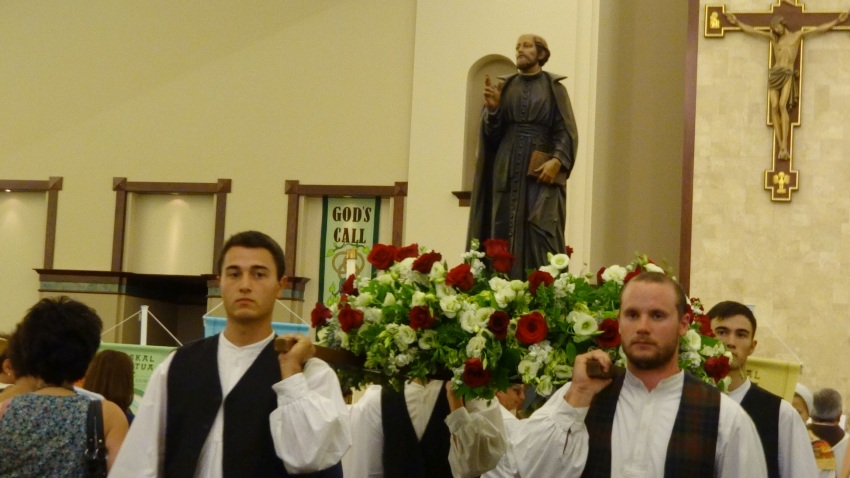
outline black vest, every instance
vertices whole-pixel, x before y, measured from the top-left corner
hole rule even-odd
[[[222,402],[222,393],[217,365],[218,335],[185,345],[177,350],[168,370],[164,473],[166,477],[194,477],[199,456]],[[269,425],[269,415],[277,406],[277,396],[271,386],[282,379],[276,352],[271,341],[240,379],[224,401],[223,459],[222,469],[224,478],[253,477],[289,477],[282,462],[276,455]],[[337,464],[333,467],[317,473],[302,476],[329,478],[342,476],[341,465]]]
[[[677,477],[700,477],[713,478],[714,474],[716,443],[718,432],[720,396],[719,390],[704,383],[689,374],[685,373],[682,396],[669,443],[666,456],[664,476],[668,478]],[[582,477],[607,478],[611,477],[611,441],[614,416],[625,375],[621,374],[615,378],[613,382],[594,397],[585,420],[589,435],[589,452]]]
[[[781,398],[751,383],[750,388],[741,402],[741,407],[747,412],[754,423],[761,440],[767,465],[769,478],[779,478],[779,436],[778,427]]]
[[[397,392],[389,387],[382,387],[381,407],[384,442],[382,457],[385,478],[451,478],[452,474],[448,459],[451,436],[445,421],[450,411],[445,393],[440,393],[421,440],[417,440],[416,434],[408,412],[403,392]]]

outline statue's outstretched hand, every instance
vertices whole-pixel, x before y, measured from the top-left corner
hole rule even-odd
[[[490,75],[485,75],[485,87],[484,91],[485,105],[489,111],[494,111],[499,107],[501,92],[504,82],[500,82],[494,86],[489,76]]]

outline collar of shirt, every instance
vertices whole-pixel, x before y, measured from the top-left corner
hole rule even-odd
[[[219,337],[219,343],[217,355],[217,362],[223,398],[228,394],[256,359],[259,354],[270,341],[274,339],[274,333],[272,333],[266,338],[256,343],[240,347],[227,340],[223,333]]]
[[[405,400],[410,418],[418,439],[422,438],[440,393],[444,393],[444,382],[439,380],[431,380],[425,385],[415,382],[406,382],[404,392]]]
[[[745,395],[747,394],[751,387],[751,382],[748,377],[739,387],[732,391],[728,393],[729,397],[736,401],[739,405],[741,403]]]

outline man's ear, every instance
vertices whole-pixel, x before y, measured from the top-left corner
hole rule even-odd
[[[281,289],[285,289],[288,282],[288,276],[285,275],[280,279],[279,284],[281,288]]]

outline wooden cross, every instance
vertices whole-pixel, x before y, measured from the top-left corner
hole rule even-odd
[[[793,64],[787,80],[790,84],[786,92],[781,92],[784,87],[784,82],[777,86],[768,86],[767,125],[774,130],[772,161],[772,169],[764,171],[764,188],[771,191],[771,201],[791,201],[791,193],[798,189],[799,172],[792,168],[793,156],[793,128],[800,125],[800,112],[802,85],[803,38],[801,37],[797,46]],[[782,17],[787,33],[803,32],[803,35],[822,30],[834,21],[837,25],[840,12],[806,12],[804,5],[796,3],[800,0],[777,0],[769,12],[761,13],[743,12],[734,14],[735,24],[726,15],[725,5],[717,6],[706,6],[704,35],[708,38],[722,38],[726,31],[738,31],[757,30],[770,40],[771,24],[777,24],[776,17]],[[775,67],[777,61],[788,60],[794,54],[793,50],[775,53],[775,40],[771,39],[769,51],[768,63],[769,70]],[[784,108],[787,112],[787,123],[782,127],[784,115],[780,114]],[[850,30],[849,26],[840,26],[840,30]],[[780,78],[779,82],[787,81]]]

